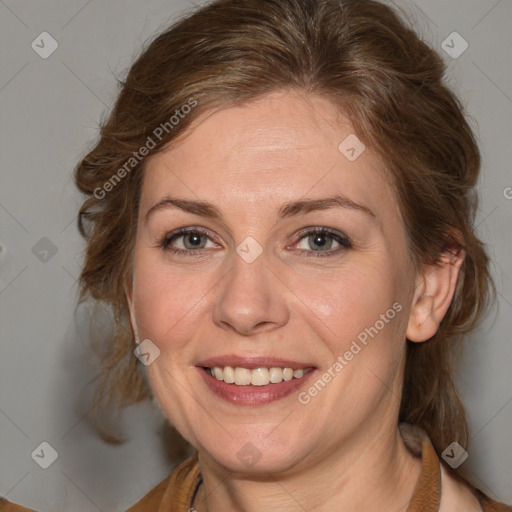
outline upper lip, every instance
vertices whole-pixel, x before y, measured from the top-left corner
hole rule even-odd
[[[198,362],[196,366],[205,368],[222,367],[228,366],[233,367],[238,367],[250,369],[254,369],[262,367],[268,368],[273,367],[300,369],[314,368],[313,364],[289,360],[288,359],[265,356],[248,356],[226,355],[209,358]]]

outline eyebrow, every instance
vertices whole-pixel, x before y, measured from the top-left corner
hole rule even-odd
[[[375,218],[376,216],[368,207],[358,203],[341,194],[337,194],[333,196],[322,198],[307,198],[285,203],[281,207],[278,212],[279,219],[281,219],[317,211],[335,208],[344,208],[359,211]],[[151,215],[158,211],[163,209],[174,208],[180,209],[186,212],[205,217],[216,219],[221,219],[222,215],[221,210],[212,203],[179,198],[165,197],[149,209],[145,216],[145,222],[147,223]]]

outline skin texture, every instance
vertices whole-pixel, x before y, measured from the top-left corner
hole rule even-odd
[[[395,511],[409,502],[420,471],[420,462],[408,453],[397,429],[406,339],[422,343],[434,334],[451,301],[463,254],[447,255],[439,267],[414,268],[408,252],[407,239],[394,192],[382,163],[369,147],[352,163],[337,148],[353,130],[350,123],[327,99],[284,90],[243,105],[207,113],[193,123],[191,130],[167,151],[154,155],[147,162],[141,196],[131,279],[126,286],[133,328],[140,341],[149,338],[162,353],[146,370],[156,398],[169,420],[199,451],[204,484],[194,505],[199,512],[229,510],[333,510],[341,502],[350,510]],[[221,399],[205,385],[196,365],[206,358],[225,355],[267,356],[296,360],[316,368],[318,379],[367,327],[373,326],[396,302],[402,308],[307,405],[299,402],[296,393],[262,406],[239,406]],[[300,199],[324,197],[341,194],[373,211],[373,215],[351,208],[331,208],[280,219],[277,212],[284,203]],[[167,196],[212,202],[222,213],[221,219],[214,219],[173,208],[160,208],[147,215],[152,207]],[[332,239],[331,256],[318,257],[319,249],[299,231],[312,226],[331,229],[350,238],[353,247],[345,248]],[[204,227],[203,249],[189,249],[185,256],[170,252],[171,247],[185,249],[183,235],[164,248],[160,241],[177,229],[189,226]],[[235,250],[250,235],[264,251],[249,264]],[[250,441],[262,457],[250,467],[236,455]]]

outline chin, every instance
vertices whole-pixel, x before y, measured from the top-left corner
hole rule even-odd
[[[228,442],[224,441],[206,444],[198,449],[199,453],[206,456],[225,468],[226,470],[241,474],[264,475],[287,472],[296,467],[306,455],[301,452],[305,449],[303,439],[294,440],[289,434],[284,433],[280,439],[272,439],[258,438],[246,432],[246,435],[233,438]]]

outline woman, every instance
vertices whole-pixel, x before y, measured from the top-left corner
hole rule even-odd
[[[160,35],[133,64],[96,147],[76,168],[76,182],[88,197],[81,210],[80,225],[89,243],[82,276],[83,292],[112,304],[118,316],[120,332],[112,347],[110,366],[125,356],[129,362],[115,377],[123,392],[137,401],[150,393],[136,366],[144,368],[153,396],[170,421],[198,452],[130,510],[223,511],[297,510],[462,511],[512,510],[489,500],[438,459],[444,451],[462,460],[468,437],[465,413],[451,378],[451,358],[461,335],[470,331],[481,315],[492,287],[486,254],[471,225],[476,205],[473,193],[480,164],[478,148],[458,101],[442,82],[444,63],[388,7],[374,1],[306,0],[222,0],[206,6]],[[121,335],[129,316],[130,337]]]
[[[78,222],[88,244],[81,280],[83,295],[107,302],[116,312],[117,334],[105,359],[105,382],[113,401],[128,404],[153,396],[167,418],[197,451],[129,511],[325,511],[512,511],[511,507],[492,501],[453,471],[446,459],[464,460],[468,431],[465,412],[452,380],[452,360],[463,335],[475,328],[493,291],[487,255],[472,226],[477,202],[473,193],[480,166],[479,150],[457,97],[443,84],[443,60],[408,28],[391,8],[372,0],[222,0],[206,5],[156,38],[133,65],[96,146],[75,169],[78,188],[87,195]]]

